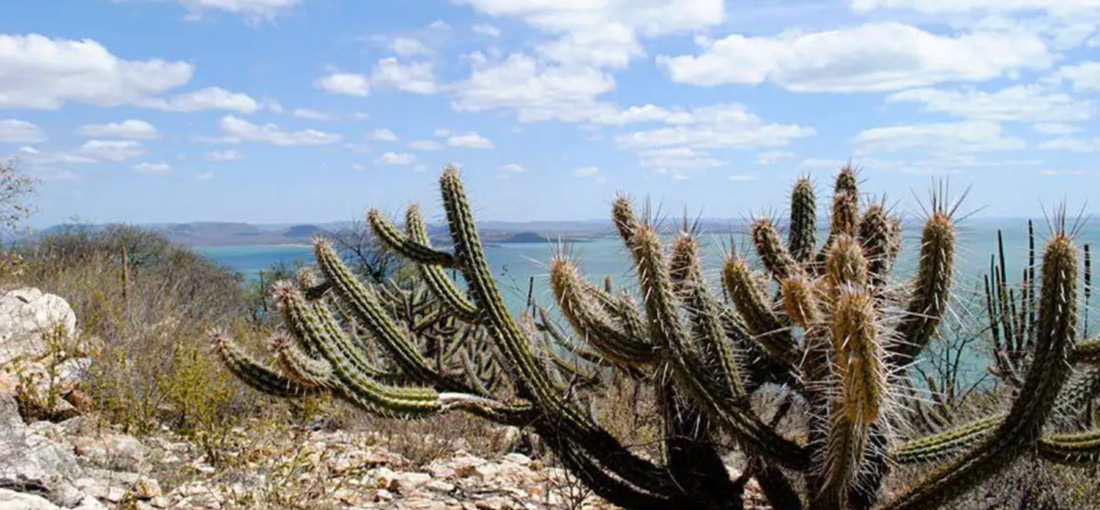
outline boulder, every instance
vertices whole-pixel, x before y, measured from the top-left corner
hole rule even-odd
[[[76,316],[69,304],[61,297],[50,294],[46,294],[35,288],[23,288],[6,292],[0,295],[0,367],[17,358],[39,358],[49,354],[50,341],[70,341],[76,330]],[[58,334],[60,338],[51,338]]]
[[[34,432],[24,424],[18,412],[18,406],[10,396],[0,396],[0,487],[25,492],[32,492],[43,496],[52,502],[67,507],[77,506],[84,497],[70,482],[80,476],[82,471],[72,450]]]
[[[6,489],[0,489],[0,510],[60,510],[59,507],[42,497],[31,494],[21,493]]]
[[[149,454],[149,448],[132,436],[124,434],[113,434],[109,433],[96,436],[84,436],[74,437],[70,441],[74,446],[77,454],[100,467],[117,471],[140,472],[146,472],[150,467],[146,460]]]

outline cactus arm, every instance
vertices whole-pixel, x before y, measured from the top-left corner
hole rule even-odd
[[[716,384],[729,389],[729,397],[740,400],[747,396],[738,361],[729,347],[719,305],[707,290],[702,270],[699,242],[694,236],[682,234],[673,246],[669,272],[675,292],[679,297],[691,325],[691,330],[701,357],[700,363],[709,368],[709,372],[716,374]]]
[[[788,244],[791,256],[801,263],[807,263],[812,259],[815,248],[816,240],[817,223],[815,194],[812,183],[808,177],[804,177],[797,180],[792,190],[790,212],[790,226]]]
[[[230,336],[219,330],[214,330],[211,335],[214,351],[222,360],[227,369],[246,385],[256,390],[280,398],[300,397],[319,393],[324,390],[319,387],[302,385],[273,369],[264,363],[255,359],[243,350]]]
[[[1046,460],[1061,464],[1095,466],[1100,460],[1100,429],[1085,432],[1069,434],[1057,434],[1043,437],[1039,443],[1039,456]]]
[[[865,255],[869,261],[869,271],[873,285],[877,288],[885,284],[893,264],[891,245],[893,243],[890,218],[885,208],[878,203],[868,208],[861,219],[859,227],[859,237],[862,243]]]
[[[642,337],[629,335],[611,321],[598,304],[592,299],[588,299],[591,294],[587,288],[593,286],[583,278],[572,263],[562,258],[554,259],[551,268],[551,286],[561,311],[580,336],[608,360],[618,365],[639,367],[653,362],[659,358],[661,351],[660,347],[648,342]]]
[[[313,309],[298,289],[284,283],[276,286],[276,300],[288,328],[298,339],[306,342],[330,364],[336,394],[351,403],[378,416],[389,417],[425,417],[453,410],[461,410],[506,423],[530,420],[530,405],[524,402],[506,403],[475,395],[454,392],[440,393],[431,388],[423,387],[398,387],[381,384],[360,371],[336,346],[336,342],[313,313]]]
[[[836,237],[843,235],[854,238],[858,233],[859,215],[859,199],[858,182],[855,171],[851,166],[845,166],[838,173],[834,185],[829,235],[817,257],[819,263],[824,261]]]
[[[633,249],[639,262],[637,268],[641,290],[644,300],[650,335],[669,350],[669,361],[678,381],[689,395],[720,425],[738,440],[749,451],[793,469],[805,469],[807,458],[804,447],[782,437],[764,423],[738,399],[729,397],[732,388],[707,385],[703,367],[693,363],[698,357],[691,349],[677,309],[669,268],[664,259],[660,236],[652,226],[644,225],[638,228],[634,235]]]
[[[755,340],[761,345],[770,356],[787,366],[795,367],[800,358],[793,337],[788,328],[784,327],[779,318],[768,306],[768,299],[757,285],[750,270],[744,260],[736,256],[729,256],[726,261],[723,270],[723,281],[737,309]]]
[[[406,334],[387,314],[375,290],[356,279],[328,242],[319,238],[314,244],[318,265],[327,280],[333,283],[333,289],[350,308],[352,312],[383,346],[402,372],[420,383],[436,386],[445,391],[464,393],[477,393],[472,389],[433,370],[408,338]]]
[[[849,284],[840,290],[830,333],[833,344],[833,371],[840,387],[839,394],[831,403],[830,422],[827,444],[823,447],[821,464],[824,476],[820,503],[823,508],[847,509],[849,505],[849,490],[858,474],[860,461],[869,453],[871,427],[880,419],[886,391],[886,373],[882,364],[883,356],[881,347],[878,343],[877,316],[872,295],[864,288],[853,287]]]
[[[324,388],[331,387],[333,383],[333,373],[331,365],[325,360],[312,358],[301,349],[288,336],[277,337],[272,341],[274,353],[279,367],[283,373],[303,386],[320,387]]]
[[[1022,388],[1003,423],[980,445],[901,494],[884,508],[891,510],[909,510],[933,508],[951,501],[965,493],[985,479],[998,473],[1009,466],[1011,462],[1037,443],[1043,426],[1054,407],[1056,398],[1070,375],[1069,355],[1072,351],[1078,316],[1076,288],[1078,273],[1075,246],[1067,237],[1059,233],[1049,244],[1044,255],[1035,355]]]
[[[972,447],[1002,424],[1006,416],[1004,413],[977,420],[936,434],[905,442],[898,445],[893,449],[890,456],[896,462],[900,464],[918,464],[937,461],[945,458],[965,448]]]
[[[455,283],[444,271],[444,266],[429,264],[419,264],[419,269],[430,291],[461,319],[468,322],[476,322],[478,318],[477,310],[474,304],[469,301]],[[431,244],[428,231],[419,207],[412,205],[406,211],[406,226],[408,238],[430,248]]]
[[[1087,364],[1096,366],[1100,364],[1100,339],[1093,339],[1089,341],[1077,344],[1073,357],[1075,364]]]
[[[368,223],[374,233],[387,249],[402,257],[420,264],[444,267],[453,267],[455,262],[452,254],[434,249],[405,235],[392,223],[388,220],[376,209],[371,209],[367,214]]]
[[[751,230],[753,240],[758,254],[765,267],[777,281],[791,277],[798,269],[798,263],[781,241],[778,231],[770,218],[759,218],[753,221]]]
[[[913,286],[913,292],[906,307],[906,312],[897,329],[901,338],[889,346],[894,366],[907,367],[925,347],[931,339],[946,312],[949,301],[953,274],[956,236],[955,226],[949,215],[942,211],[936,211],[926,224],[922,236],[919,267]]]
[[[1100,396],[1100,368],[1094,368],[1086,371],[1071,381],[1059,396],[1055,409],[1055,417],[1060,420],[1079,415],[1088,403]]]
[[[659,494],[673,494],[676,486],[669,476],[651,463],[633,455],[608,433],[594,424],[591,419],[560,398],[532,354],[529,342],[508,310],[493,278],[477,230],[470,205],[456,167],[448,165],[440,180],[444,205],[459,267],[465,277],[474,300],[483,313],[489,330],[510,370],[508,371],[521,394],[530,397],[546,418],[539,426],[547,433],[558,433],[584,451],[601,452],[601,466],[627,481]]]
[[[665,449],[668,460],[666,464],[672,476],[681,488],[685,507],[731,510],[739,508],[744,489],[731,479],[713,440],[713,422],[685,395],[680,395],[675,384],[658,386],[658,404],[662,412],[665,431]]]

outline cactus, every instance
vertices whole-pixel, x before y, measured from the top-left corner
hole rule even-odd
[[[736,250],[727,256],[720,275],[729,308],[713,295],[703,272],[697,231],[685,224],[670,246],[649,214],[638,216],[629,197],[619,196],[612,205],[612,223],[632,257],[639,287],[636,296],[589,282],[574,261],[561,254],[550,265],[550,284],[559,309],[573,333],[559,326],[548,311],[532,303],[517,316],[508,310],[490,271],[458,168],[447,167],[440,182],[453,251],[432,248],[418,208],[409,208],[404,232],[373,209],[367,219],[381,243],[419,267],[420,283],[414,291],[358,282],[324,239],[315,242],[320,284],[309,275],[275,285],[275,296],[290,335],[272,341],[276,362],[270,365],[248,354],[221,332],[214,342],[229,369],[254,389],[285,398],[328,392],[371,414],[422,419],[454,410],[534,429],[569,470],[599,495],[626,509],[742,509],[745,481],[754,477],[774,509],[926,509],[942,507],[1024,455],[1070,465],[1092,464],[1100,455],[1100,430],[1044,432],[1053,415],[1094,399],[1100,385],[1095,369],[1071,380],[1072,368],[1100,365],[1100,342],[1077,339],[1077,255],[1071,233],[1057,227],[1042,256],[1040,289],[1034,271],[1026,272],[1021,306],[1007,287],[1002,265],[988,285],[990,320],[998,352],[998,374],[1011,372],[1015,387],[1009,410],[922,437],[908,437],[910,419],[922,409],[907,399],[915,387],[909,371],[948,313],[956,248],[955,211],[936,193],[922,231],[918,269],[910,282],[897,282],[891,272],[901,249],[901,221],[880,202],[862,206],[856,172],[847,166],[837,174],[828,239],[816,247],[816,201],[810,180],[801,178],[792,190],[790,231],[786,243],[773,219],[754,220],[750,235],[766,274],[759,274]],[[605,365],[651,388],[664,423],[663,457],[654,460],[638,456],[590,418],[585,388],[601,388]],[[890,465],[935,462],[947,462],[924,479],[881,502]],[[764,420],[751,405],[752,396],[767,382],[785,384],[791,393],[776,413]],[[810,411],[803,433],[786,436],[778,429],[797,393]],[[732,446],[747,458],[740,477],[730,478],[722,459]],[[365,348],[368,339],[386,353],[384,362]],[[462,274],[463,286],[446,270]]]

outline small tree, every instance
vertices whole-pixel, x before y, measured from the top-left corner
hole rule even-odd
[[[18,160],[10,160],[0,163],[0,234],[17,230],[20,225],[30,214],[32,210],[27,198],[35,192],[35,181],[31,177],[21,174],[18,170]]]

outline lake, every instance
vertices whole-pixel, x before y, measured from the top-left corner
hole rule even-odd
[[[554,243],[497,244],[486,246],[486,252],[493,270],[511,306],[521,307],[526,298],[528,281],[533,275],[536,279],[535,293],[541,303],[550,303],[547,275],[547,262],[564,249],[571,254],[585,273],[594,281],[601,281],[608,274],[616,285],[633,286],[629,256],[617,238],[607,237],[563,247]],[[1003,230],[1009,279],[1018,281],[1027,261],[1027,222],[1021,219],[970,219],[960,223],[957,261],[958,289],[972,290],[979,288],[980,277],[988,271],[989,257],[996,252],[997,229]],[[260,271],[277,262],[312,261],[312,249],[308,246],[219,246],[194,248],[199,252],[251,279],[257,278]],[[706,270],[716,280],[728,243],[729,235],[707,235],[703,237]],[[919,247],[919,228],[911,227],[906,230],[904,248],[898,266],[899,276],[906,277],[914,270]],[[1039,220],[1036,224],[1037,249],[1041,252],[1043,240],[1049,236],[1045,221]],[[743,253],[748,237],[744,232],[735,232],[733,237]],[[1079,244],[1093,243],[1092,229],[1085,229],[1079,237]],[[819,234],[819,242],[825,235]]]
[[[522,309],[526,300],[529,278],[535,277],[535,297],[540,304],[548,305],[553,302],[548,283],[548,261],[563,250],[569,253],[593,282],[601,282],[605,276],[610,276],[616,288],[636,288],[631,271],[630,257],[616,237],[607,237],[563,247],[555,243],[507,244],[487,245],[486,251],[494,274],[510,308],[515,311]],[[982,278],[989,270],[990,256],[996,253],[998,228],[1003,231],[1009,281],[1019,282],[1027,262],[1027,221],[1015,219],[970,219],[959,226],[959,241],[956,259],[955,299],[968,300],[983,290]],[[260,271],[277,262],[312,261],[312,249],[306,246],[223,246],[195,248],[200,252],[252,279],[257,278]],[[728,248],[729,234],[703,237],[706,273],[717,290],[721,263]],[[906,230],[903,250],[897,268],[899,278],[907,278],[914,272],[919,248],[919,227],[910,227]],[[974,346],[980,350],[970,353],[964,362],[963,379],[973,381],[986,376],[987,355],[985,346]],[[955,317],[968,324],[985,324],[985,313],[969,314],[957,311],[964,307],[955,306]],[[1050,236],[1045,221],[1036,221],[1037,256],[1041,256],[1043,241]],[[1091,229],[1084,229],[1078,237],[1079,245],[1095,244]],[[743,254],[749,238],[744,232],[735,232],[733,237]],[[819,243],[826,236],[819,234]],[[1096,325],[1095,317],[1089,321]]]

